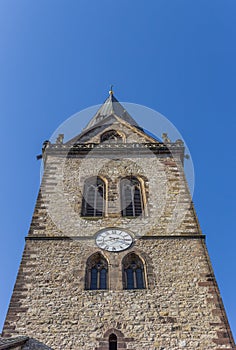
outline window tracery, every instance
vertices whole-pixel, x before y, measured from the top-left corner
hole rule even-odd
[[[123,281],[124,289],[145,289],[144,266],[141,259],[134,253],[130,253],[124,257],[123,262]]]
[[[143,199],[141,186],[140,182],[136,177],[132,176],[121,179],[120,185],[121,199],[121,212],[122,216],[136,217],[142,215],[143,211]]]
[[[86,266],[86,289],[92,290],[107,289],[108,265],[107,261],[101,253],[97,253],[92,255],[92,256],[88,258]]]
[[[104,181],[99,177],[91,177],[85,181],[83,195],[82,208],[81,215],[87,217],[96,217],[103,216],[105,211],[105,207],[106,189]]]

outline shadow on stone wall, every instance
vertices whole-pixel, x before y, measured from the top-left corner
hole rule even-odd
[[[54,349],[36,340],[37,339],[30,338],[22,348],[22,350],[54,350]]]

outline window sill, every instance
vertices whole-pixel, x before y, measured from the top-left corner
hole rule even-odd
[[[91,216],[85,217],[87,216],[81,216],[81,219],[86,220],[97,221],[103,219],[105,219],[105,217],[103,216],[91,217],[93,216],[89,217]]]

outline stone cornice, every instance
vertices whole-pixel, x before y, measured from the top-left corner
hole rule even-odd
[[[182,144],[176,143],[165,144],[161,143],[99,143],[86,143],[81,144],[77,144],[71,145],[71,147],[66,144],[48,144],[44,151],[47,155],[51,154],[56,155],[68,155],[66,156],[81,154],[86,154],[92,151],[97,154],[111,153],[132,154],[146,153],[151,151],[152,153],[157,154],[165,153],[166,154],[175,154],[184,152],[184,148]]]
[[[75,236],[29,236],[25,237],[26,242],[31,240],[38,241],[75,241],[94,240],[95,236],[85,236],[81,237]],[[150,236],[134,237],[137,239],[144,240],[173,239],[201,239],[205,240],[206,236],[201,234],[202,235],[197,234],[194,234],[190,235],[166,235],[154,236]]]

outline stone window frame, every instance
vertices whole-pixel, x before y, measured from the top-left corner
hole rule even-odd
[[[143,290],[148,289],[148,278],[147,273],[146,262],[142,256],[138,253],[135,251],[131,251],[124,256],[121,263],[122,265],[122,278],[123,290]],[[129,265],[133,264],[132,259],[133,261],[133,258],[136,264],[131,268],[133,268],[134,288],[128,288],[128,283],[126,271],[124,271],[128,269]],[[143,288],[138,288],[137,285],[138,281],[137,280],[137,269],[141,269],[142,273]]]
[[[111,130],[107,130],[100,135],[100,140],[101,144],[103,142],[120,143],[125,143],[126,141],[126,135],[124,133],[114,129],[109,129]],[[113,135],[114,137],[114,138],[112,137]]]
[[[120,203],[120,212],[122,217],[127,218],[146,217],[147,215],[147,201],[145,185],[145,181],[141,176],[137,176],[133,174],[119,178],[119,183]],[[122,180],[126,180],[124,179],[130,179],[131,181],[133,180],[138,182],[140,194],[140,201],[141,201],[140,205],[142,210],[141,214],[137,215],[135,215],[135,209],[134,207],[135,203],[133,203],[133,215],[125,215],[123,214],[124,210],[125,202],[124,204],[125,198],[125,194],[122,192],[124,191],[122,187]],[[133,194],[134,196],[134,191]]]
[[[81,210],[81,216],[82,218],[97,219],[102,218],[107,216],[107,207],[108,187],[108,182],[106,178],[105,177],[97,176],[90,176],[84,180],[83,190],[83,194]],[[101,215],[96,215],[96,208],[93,207],[94,213],[94,215],[88,215],[87,206],[91,204],[87,199],[88,187],[92,186],[95,188],[96,186],[95,192],[99,185],[103,186],[103,207],[101,213]],[[97,193],[96,191],[94,200],[93,198],[94,204],[97,199],[96,197]],[[101,181],[101,184],[98,184],[94,182],[97,181],[95,182]],[[96,207],[96,203],[94,206]]]
[[[99,342],[99,346],[94,349],[97,350],[109,350],[109,339],[112,334],[114,334],[117,338],[117,349],[120,350],[126,350],[127,348],[127,343],[135,341],[133,340],[135,339],[125,337],[123,333],[119,330],[115,328],[110,328],[104,333],[103,338],[100,338],[96,340]]]
[[[108,290],[109,288],[109,264],[107,258],[99,251],[96,252],[89,256],[86,262],[85,281],[85,290],[100,290],[98,291],[104,290]],[[92,270],[96,265],[98,275],[97,276],[97,288],[91,288],[91,272]],[[102,269],[106,269],[106,288],[100,288],[101,278],[100,273]],[[97,266],[98,264],[101,266]]]

